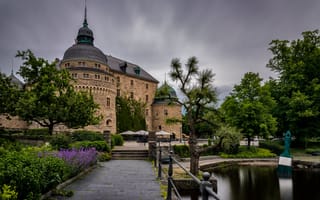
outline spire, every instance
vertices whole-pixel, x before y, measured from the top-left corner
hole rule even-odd
[[[87,27],[88,26],[87,19],[87,11],[86,0],[85,1],[85,9],[84,18],[83,27]]]

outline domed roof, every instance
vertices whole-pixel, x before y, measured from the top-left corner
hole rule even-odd
[[[83,59],[87,59],[97,61],[107,65],[107,58],[103,52],[99,49],[93,46],[94,45],[84,44],[75,44],[65,51],[63,58],[64,62],[66,60]]]
[[[177,98],[177,96],[175,90],[165,82],[163,85],[158,88],[156,92],[155,99],[160,99],[158,100],[162,99],[163,100],[168,99]]]

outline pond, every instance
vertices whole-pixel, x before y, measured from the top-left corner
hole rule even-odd
[[[218,181],[218,193],[222,200],[302,200],[306,199],[311,200],[320,200],[320,170],[294,170],[291,179],[279,179],[277,175],[277,171],[275,166],[243,166],[233,166],[217,169],[213,173]]]
[[[216,169],[212,172],[218,181],[218,194],[221,198],[221,200],[306,200],[304,199],[313,200],[320,200],[320,169],[306,170],[308,169],[300,170],[294,170],[291,179],[279,179],[277,175],[277,170],[276,166],[257,166],[239,165]],[[190,195],[184,195],[183,199],[191,199]],[[192,199],[198,199],[197,197],[193,198]]]

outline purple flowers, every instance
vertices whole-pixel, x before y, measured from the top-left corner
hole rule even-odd
[[[78,173],[89,167],[93,165],[97,162],[97,150],[96,152],[95,148],[90,148],[88,149],[72,149],[60,150],[57,154],[56,156],[64,160],[72,169],[73,173]]]

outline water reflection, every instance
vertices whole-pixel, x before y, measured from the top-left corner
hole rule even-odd
[[[320,170],[304,170],[294,171],[292,179],[279,179],[277,175],[276,167],[248,166],[232,166],[234,167],[221,168],[213,172],[214,176],[216,176],[218,180],[218,193],[223,200],[302,200],[306,199],[311,200],[320,200]]]

